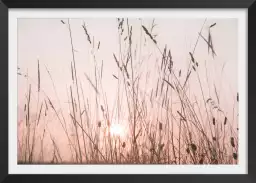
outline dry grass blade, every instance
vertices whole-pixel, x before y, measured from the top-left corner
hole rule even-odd
[[[213,125],[215,125],[215,118],[213,116]]]
[[[208,44],[209,42],[208,47],[208,54],[209,54],[211,42],[211,35],[209,30],[208,35]]]
[[[164,81],[162,81],[161,88],[160,95],[162,95],[162,93],[164,85]]]
[[[158,92],[159,80],[158,78],[157,85],[156,92],[155,96],[157,97]]]
[[[87,79],[91,85],[94,89],[97,94],[99,94],[99,92],[96,87],[92,82],[90,78],[89,79],[89,75],[88,77],[86,73],[84,73]]]
[[[30,107],[31,93],[31,83],[29,86],[29,94],[28,98],[27,103],[28,108],[26,118],[27,119],[26,122],[26,126],[30,125],[29,124],[30,116],[30,109],[29,105]]]
[[[132,45],[132,25],[130,28],[129,40],[129,44]]]
[[[183,85],[183,89],[184,88],[190,76],[191,72],[190,70]]]
[[[151,33],[153,32],[153,28],[157,25],[155,23],[155,19],[153,19],[151,29]]]
[[[103,113],[104,111],[104,109],[102,105],[101,104],[101,109]]]
[[[216,24],[215,22],[214,24],[210,25],[210,28],[214,27]]]
[[[162,55],[161,69],[162,70],[163,69],[163,65],[165,65],[166,55],[167,46],[166,44]]]
[[[190,52],[189,52],[191,59],[192,62],[195,63],[195,60],[192,53]]]
[[[142,25],[142,27],[144,31],[150,38],[156,45],[157,43],[155,39],[153,37],[149,32],[146,27]]]
[[[118,67],[119,69],[120,67],[119,62],[116,57],[114,53],[113,55],[115,60]]]
[[[225,117],[224,121],[224,125],[226,125],[227,121],[227,117]]]
[[[46,110],[48,110],[48,106],[46,100],[44,100],[45,102]]]
[[[212,38],[211,33],[209,28],[209,37],[207,38],[209,38],[208,42],[210,43],[212,50],[211,48],[212,52],[212,56],[214,57],[215,56],[213,50],[214,50],[213,41],[212,43]],[[208,51],[209,49],[209,44],[208,46]]]
[[[171,86],[173,90],[175,90],[174,86],[168,81],[165,79],[163,79],[167,84]]]
[[[216,87],[215,83],[214,85],[215,93],[218,103],[219,104],[220,103],[219,98]]]
[[[159,124],[159,130],[161,131],[163,128],[163,126],[161,122]]]
[[[50,103],[51,108],[55,110],[55,109],[49,97],[47,97],[48,99],[49,105]]]
[[[122,29],[123,24],[124,20],[124,19],[123,17],[120,21],[119,17],[118,20],[119,22],[118,29]]]
[[[97,49],[99,50],[100,46],[100,42],[99,40],[98,47]]]
[[[128,74],[127,68],[124,64],[123,67],[125,71],[127,77],[129,80],[129,72]]]
[[[81,113],[81,115],[83,115],[85,111],[84,109]]]
[[[170,74],[173,67],[173,64],[172,57],[170,49],[168,53],[169,63],[168,62],[169,65],[168,67]]]
[[[70,114],[71,117],[76,124],[80,127],[83,132],[88,138],[95,147],[97,147],[95,143],[92,139],[80,124],[76,121],[74,117]],[[98,148],[94,149],[97,150],[100,154],[104,161],[107,162],[107,161],[100,150]]]
[[[56,144],[56,143],[51,134],[50,133],[50,137],[53,143],[54,147],[54,159],[55,157],[58,162],[57,156],[56,158],[55,152],[57,151],[57,153],[62,163],[62,159],[60,154],[59,149]]]
[[[91,41],[90,36],[86,28],[85,24],[85,22],[82,26],[84,30],[86,35],[87,35],[87,39],[90,44],[91,44]]]
[[[114,78],[118,80],[118,77],[113,74],[112,74]]]
[[[40,121],[41,114],[43,103],[41,105],[39,114],[38,118],[37,127],[39,125],[39,121]]]
[[[126,68],[128,64],[130,59],[131,59],[131,56],[130,51],[127,56],[127,59],[125,64]]]
[[[199,33],[199,34],[207,44],[209,47],[210,48],[211,48],[213,55],[217,56],[217,55],[214,49],[213,48],[212,44],[205,39],[201,33]]]
[[[206,102],[207,103],[211,101],[213,99],[209,98],[208,98]]]
[[[236,147],[235,146],[234,138],[232,136],[230,139],[230,144],[231,142],[232,147]]]
[[[71,68],[72,80],[74,83],[74,76],[73,69],[73,65],[71,61]]]
[[[182,120],[187,121],[183,115],[178,111],[177,112],[182,119]]]
[[[139,134],[141,133],[142,128],[140,128],[140,129],[135,137],[135,141],[136,143],[138,136],[139,138]]]

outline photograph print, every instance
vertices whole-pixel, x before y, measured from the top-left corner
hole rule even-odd
[[[17,164],[160,164],[183,165],[228,164],[235,165],[239,164],[239,125],[238,58],[238,19],[234,18],[131,18],[105,18],[17,18],[18,47],[17,76],[18,88],[17,117]]]

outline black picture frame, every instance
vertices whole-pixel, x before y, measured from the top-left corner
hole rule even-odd
[[[256,124],[254,120],[255,116],[251,115],[249,121],[249,110],[252,115],[255,110],[255,90],[254,85],[250,85],[251,92],[248,91],[248,105],[250,102],[250,111],[247,106],[248,116],[248,175],[242,175],[166,175],[101,175],[20,175],[9,175],[8,171],[8,95],[7,91],[8,85],[8,8],[246,8],[248,11],[248,61],[251,60],[249,68],[249,61],[247,74],[250,68],[251,83],[255,81],[252,78],[252,71],[255,67],[256,63],[255,53],[256,47],[256,22],[256,3],[252,0],[176,0],[127,0],[129,1],[121,0],[88,0],[84,1],[78,0],[64,0],[60,1],[56,0],[47,1],[39,0],[3,0],[0,3],[0,65],[1,73],[0,81],[2,88],[0,98],[1,108],[0,112],[1,116],[0,125],[0,163],[1,167],[0,174],[0,182],[27,182],[25,183],[33,182],[88,182],[148,182],[182,182],[186,183],[190,182],[205,183],[203,182],[234,183],[243,182],[247,183],[256,182],[256,153],[256,149],[254,144]]]

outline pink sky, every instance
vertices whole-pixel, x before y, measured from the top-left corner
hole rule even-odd
[[[23,74],[28,70],[32,83],[32,91],[33,109],[36,109],[37,89],[37,59],[40,59],[41,73],[41,88],[58,106],[58,104],[51,80],[45,68],[47,66],[55,83],[58,98],[64,111],[69,111],[67,103],[67,90],[72,83],[70,71],[70,63],[72,59],[71,49],[68,29],[65,25],[61,23],[61,20],[67,21],[67,19],[18,19],[18,65]],[[207,39],[208,27],[216,21],[216,25],[212,30],[213,42],[217,56],[214,60],[208,53],[207,46],[201,38],[198,44],[195,53],[195,57],[199,64],[199,75],[201,76],[204,93],[215,97],[213,85],[215,84],[220,96],[220,106],[227,112],[227,116],[232,117],[234,101],[238,90],[238,84],[237,80],[238,74],[237,68],[238,64],[238,32],[236,19],[208,19],[202,33]],[[102,59],[104,63],[103,82],[103,89],[107,96],[108,100],[108,104],[115,113],[114,105],[116,101],[117,81],[113,78],[112,74],[118,75],[116,64],[113,57],[113,53],[119,57],[119,44],[116,19],[93,19],[70,19],[74,44],[75,54],[77,66],[78,77],[82,84],[85,95],[91,105],[95,105],[95,95],[84,74],[85,73],[93,79],[94,73],[94,59],[91,55],[92,50],[84,34],[82,26],[84,20],[89,33],[94,38],[95,46],[100,42],[100,50],[95,52],[97,62],[100,66]],[[190,57],[188,53],[192,51],[204,19],[163,19],[155,19],[157,25],[154,31],[157,36],[156,38],[160,49],[164,49],[165,44],[171,49],[176,75],[181,68],[183,73],[186,71]],[[147,70],[151,72],[148,78],[149,83],[145,88],[141,88],[142,92],[146,90],[150,95],[150,90],[156,83],[156,60],[161,58],[159,51],[147,37],[147,46],[140,51],[135,58],[136,71],[144,73],[144,81]],[[151,25],[153,19],[146,19],[141,22],[139,19],[131,19],[129,24],[133,25],[133,45],[139,47],[140,34],[144,34],[140,29],[141,23],[147,28]],[[25,100],[25,95],[27,91],[27,81],[22,77],[18,77],[18,105],[22,112]],[[190,83],[190,93],[195,94],[201,102],[201,94],[198,87],[198,83]],[[53,133],[60,137],[64,134],[58,130],[59,126],[51,121]],[[205,71],[205,65],[207,68],[211,90],[209,94]],[[122,116],[125,120],[128,113],[123,107],[122,112]],[[137,62],[144,60],[143,65],[139,66]],[[196,75],[192,75],[190,80],[196,80]],[[181,81],[185,81],[185,74],[182,75]],[[103,97],[98,103],[103,104]],[[147,53],[152,53],[150,59]],[[155,106],[155,112],[160,106]],[[43,98],[42,92],[39,98]],[[125,100],[121,99],[125,105]],[[122,94],[124,96],[124,90]]]

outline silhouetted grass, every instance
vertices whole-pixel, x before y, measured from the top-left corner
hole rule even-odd
[[[180,78],[184,70],[179,68],[177,77],[173,66],[175,63],[172,59],[172,54],[167,45],[161,50],[153,29],[156,25],[154,19],[150,28],[141,24],[140,30],[141,42],[145,40],[152,41],[158,51],[158,56],[161,60],[157,80],[151,88],[149,93],[140,90],[145,86],[141,79],[141,73],[136,72],[134,63],[139,61],[144,62],[135,58],[135,52],[142,49],[142,43],[139,48],[134,46],[133,35],[134,30],[128,19],[118,18],[117,25],[120,49],[126,46],[126,52],[113,53],[113,62],[116,62],[117,73],[112,74],[114,79],[119,83],[116,93],[117,101],[117,106],[108,106],[107,97],[104,93],[102,82],[102,78],[104,67],[103,61],[98,61],[95,56],[100,48],[100,41],[95,49],[91,39],[95,37],[90,34],[84,22],[82,26],[94,59],[94,78],[90,78],[86,73],[84,79],[89,83],[95,93],[96,110],[92,108],[83,92],[82,84],[78,81],[75,55],[70,22],[62,20],[63,29],[68,28],[71,47],[72,60],[70,69],[72,84],[68,83],[69,111],[63,111],[61,107],[57,109],[55,104],[43,91],[41,86],[40,67],[38,60],[38,74],[37,91],[38,95],[37,102],[40,106],[36,122],[31,121],[30,113],[31,103],[31,85],[29,85],[28,97],[25,106],[26,118],[22,133],[22,139],[19,145],[19,150],[18,164],[70,164],[74,163],[85,164],[236,164],[238,160],[238,133],[231,124],[230,120],[219,106],[220,100],[215,84],[214,91],[217,103],[211,98],[215,96],[209,96],[203,92],[200,76],[198,72],[199,65],[194,54],[199,39],[201,38],[207,43],[208,49],[211,49],[213,57],[217,55],[214,49],[210,28],[217,27],[216,23],[210,26],[208,40],[204,38],[201,32],[206,21],[203,25],[194,48],[188,55],[191,61],[184,81]],[[128,137],[124,138],[110,134],[110,128],[113,122],[112,115],[109,111],[110,107],[116,108],[120,120],[120,112],[124,109],[123,105],[127,106],[129,128]],[[63,160],[63,153],[58,146],[57,140],[48,128],[47,115],[50,109],[61,125],[68,143],[66,148],[70,155],[70,161]],[[199,94],[202,101],[195,100],[188,96],[187,89],[191,83],[199,82]],[[47,135],[51,142],[51,151],[46,154],[44,140]],[[59,101],[54,82],[49,71],[46,67],[55,91],[56,97]],[[178,99],[179,107],[174,109],[174,98]],[[120,88],[124,88],[125,98],[120,94]],[[99,113],[102,113],[103,120],[98,119]],[[191,75],[195,75],[196,79],[191,80]],[[203,102],[203,106],[199,107],[198,102]],[[157,111],[151,108],[157,106]],[[19,70],[19,75],[24,76]],[[38,97],[42,93],[43,98]],[[155,117],[152,112],[156,112]],[[166,118],[161,118],[163,114]],[[45,111],[43,116],[42,109]]]

